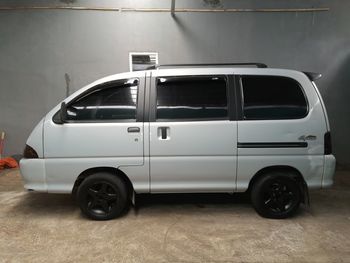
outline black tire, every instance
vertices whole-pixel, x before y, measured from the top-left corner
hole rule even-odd
[[[77,200],[83,214],[92,219],[97,220],[107,220],[115,218],[121,215],[125,209],[128,203],[128,199],[127,188],[123,180],[116,176],[108,173],[101,172],[89,176],[79,186],[77,193]]]
[[[251,199],[253,206],[259,215],[263,217],[277,219],[282,219],[290,217],[297,211],[300,205],[302,194],[298,183],[294,175],[282,172],[273,172],[261,176],[252,186]]]

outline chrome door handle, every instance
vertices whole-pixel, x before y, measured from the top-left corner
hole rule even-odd
[[[158,138],[161,140],[165,140],[169,139],[169,135],[170,129],[169,127],[158,127]]]
[[[162,127],[160,128],[161,132],[161,137],[162,139],[166,139],[167,137],[167,131],[166,127]]]
[[[309,135],[305,136],[307,135],[303,135],[299,137],[299,140],[304,140],[302,141],[311,140],[316,140],[317,138],[317,136],[313,135]]]
[[[127,133],[139,133],[140,132],[140,128],[138,127],[128,127],[127,131],[129,132]]]

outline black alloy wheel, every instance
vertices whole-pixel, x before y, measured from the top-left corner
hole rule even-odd
[[[105,216],[109,214],[116,203],[117,201],[117,191],[113,185],[112,185],[108,182],[97,182],[88,188],[87,195],[88,193],[87,200],[87,208],[91,214],[92,213],[93,213],[97,215],[103,215]]]
[[[259,214],[264,217],[271,218],[280,219],[289,217],[293,215],[297,210],[300,204],[301,200],[301,193],[300,188],[298,182],[294,179],[293,175],[275,172],[275,173],[268,174],[261,177],[253,186],[251,196],[252,202],[254,207]]]
[[[127,192],[126,187],[123,181],[118,177],[114,175],[106,173],[98,173],[90,176],[85,179],[80,185],[77,193],[77,197],[79,205],[83,213],[90,218],[96,220],[106,220],[110,219],[115,218],[121,215],[125,208],[127,204]]]

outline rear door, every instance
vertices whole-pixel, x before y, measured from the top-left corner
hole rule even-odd
[[[288,166],[296,168],[304,177],[310,187],[319,185],[323,168],[323,139],[326,128],[320,102],[309,80],[301,73],[295,73],[290,77],[279,75],[241,75],[236,77],[241,86],[242,108],[241,119],[238,123],[238,167],[237,188],[242,191],[246,189],[252,176],[261,169],[270,166]]]
[[[232,82],[232,78],[226,75],[192,75],[172,76],[156,71],[151,79],[150,110],[150,160],[151,192],[234,192],[236,179],[237,131],[237,123],[234,119],[234,110]]]

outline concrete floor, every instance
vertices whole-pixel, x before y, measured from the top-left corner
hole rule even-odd
[[[24,191],[18,170],[3,172],[0,176],[0,262],[87,262],[91,261],[108,262],[277,262],[350,262],[350,171],[337,171],[336,184],[332,189],[311,192],[311,209],[302,208],[296,217],[286,220],[270,220],[259,217],[252,208],[246,196],[242,195],[231,196],[227,195],[144,196],[137,199],[138,203],[137,209],[132,208],[124,217],[116,220],[101,222],[87,220],[81,214],[73,199],[68,195],[29,193]]]

